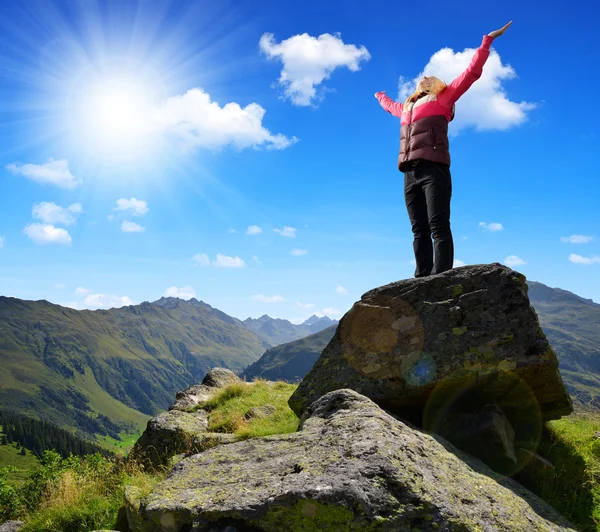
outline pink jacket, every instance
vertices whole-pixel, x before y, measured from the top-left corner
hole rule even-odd
[[[401,119],[401,143],[398,164],[401,171],[403,164],[411,160],[422,158],[450,165],[449,145],[447,135],[448,122],[452,119],[454,104],[482,74],[484,64],[489,56],[492,37],[485,35],[480,46],[477,50],[466,70],[449,84],[442,92],[437,95],[430,94],[410,103],[405,110],[403,103],[394,101],[382,92],[376,93],[376,97],[383,108],[393,115]]]

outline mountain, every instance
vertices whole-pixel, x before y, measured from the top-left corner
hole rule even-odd
[[[257,319],[248,318],[242,322],[245,326],[267,342],[272,346],[284,344],[307,336],[316,333],[337,323],[337,320],[333,320],[327,316],[319,317],[313,315],[302,323],[297,325],[292,323],[284,319],[272,318],[266,314]]]
[[[337,325],[333,325],[319,332],[295,341],[274,347],[266,351],[260,359],[245,369],[241,376],[249,380],[259,377],[269,380],[283,380],[291,382],[296,382],[302,379],[307,372],[311,369],[325,347],[334,335]]]
[[[576,403],[582,406],[591,406],[600,409],[600,305],[565,290],[549,287],[537,282],[528,281],[530,303],[536,310],[542,328],[559,357],[561,374],[566,387]]]
[[[536,281],[528,281],[528,294],[532,305],[536,311],[541,327],[557,354],[559,361],[559,367],[565,386],[576,404],[580,407],[589,407],[600,408],[600,305],[567,291],[557,288],[551,288]],[[269,349],[260,359],[248,367],[242,375],[249,379],[256,377],[294,381],[301,380],[312,367],[322,351],[335,332],[334,326],[319,333],[303,339]]]
[[[175,298],[163,298],[155,302],[107,310],[75,310],[43,301],[28,301],[0,296],[0,409],[44,420],[64,428],[69,428],[84,436],[117,436],[123,429],[134,431],[144,425],[149,416],[170,405],[177,391],[199,382],[210,368],[219,366],[239,371],[259,358],[269,345],[245,327],[242,322],[196,299],[185,301]]]

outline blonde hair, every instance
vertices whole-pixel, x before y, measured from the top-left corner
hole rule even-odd
[[[417,89],[407,98],[404,104],[404,107],[408,106],[412,101],[416,100],[417,96],[423,92],[430,94],[438,94],[447,88],[447,84],[438,78],[434,76],[430,76],[429,79],[433,80],[433,86],[429,90],[425,91],[419,90],[419,85],[417,85]]]

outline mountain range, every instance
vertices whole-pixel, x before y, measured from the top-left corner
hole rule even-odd
[[[249,379],[257,377],[298,381],[308,372],[335,331],[336,321],[315,316],[298,325],[268,316],[241,321],[201,301],[170,298],[109,310],[75,310],[43,301],[28,301],[0,296],[0,410],[44,420],[89,439],[97,439],[107,435],[117,438],[121,432],[135,432],[144,426],[149,416],[169,407],[176,392],[201,381],[208,370],[216,366],[229,368]],[[566,291],[529,281],[530,300],[538,315],[542,328],[557,352],[564,383],[577,405],[600,408],[600,305]]]
[[[272,318],[267,315],[264,315],[257,319],[249,318],[243,321],[244,325],[273,346],[287,343],[311,335],[338,323],[337,321],[326,316],[320,317],[313,315],[301,324],[297,325],[290,322],[284,319]]]
[[[291,382],[299,382],[313,366],[323,350],[334,335],[336,328],[336,324],[316,333],[292,342],[273,347],[266,351],[260,359],[246,368],[240,376],[250,381],[257,377],[269,380],[285,380]]]
[[[267,316],[243,322],[195,298],[188,301],[164,297],[157,301],[107,310],[76,310],[44,301],[28,301],[7,297],[0,298],[0,410],[37,418],[71,430],[85,438],[108,435],[117,438],[121,432],[137,432],[151,415],[169,407],[176,392],[201,381],[210,368],[220,366],[239,372],[260,357],[265,350],[279,342],[299,338],[334,322],[328,318],[311,317],[300,325]]]
[[[201,301],[163,298],[156,302],[105,310],[75,310],[43,301],[26,301],[0,296],[0,405],[2,409],[43,419],[64,427],[71,427],[87,436],[118,432],[117,427],[141,427],[150,415],[167,408],[172,402],[176,392],[200,381],[211,367],[222,366],[238,371],[256,360],[270,345],[245,327],[241,322]]]

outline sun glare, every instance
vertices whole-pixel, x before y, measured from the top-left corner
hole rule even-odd
[[[144,155],[152,149],[151,126],[150,118],[152,114],[153,97],[149,88],[146,84],[134,79],[108,77],[104,79],[94,79],[79,88],[77,97],[72,107],[73,113],[72,119],[73,123],[74,140],[86,151],[90,154],[103,159],[125,159]]]
[[[129,83],[119,82],[108,82],[97,87],[90,95],[89,100],[86,104],[87,115],[86,119],[91,130],[97,135],[101,137],[111,138],[115,137],[126,138],[143,132],[148,109],[147,99],[142,88]]]

